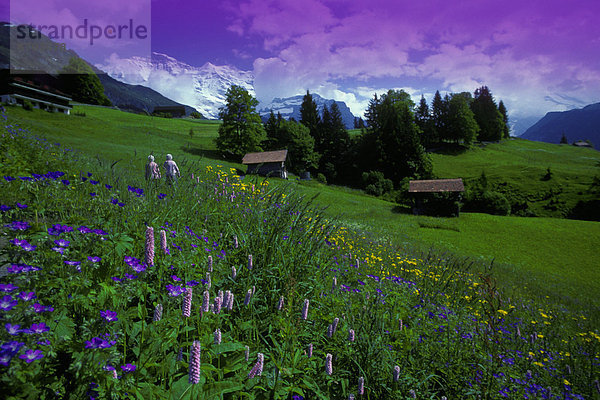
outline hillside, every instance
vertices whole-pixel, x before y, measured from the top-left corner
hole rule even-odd
[[[540,141],[551,143],[559,143],[564,133],[570,144],[579,140],[590,140],[596,147],[600,146],[600,103],[596,103],[587,106],[581,109],[577,109],[561,112],[549,112],[540,120],[524,132],[521,137],[525,139]]]
[[[432,154],[434,173],[441,178],[452,178],[461,177],[468,183],[478,178],[483,170],[494,189],[505,194],[510,202],[513,214],[524,216],[563,217],[576,217],[582,219],[595,219],[590,216],[573,215],[574,209],[577,205],[582,206],[597,199],[597,194],[589,192],[594,176],[600,174],[600,169],[596,165],[600,160],[600,153],[593,149],[537,142],[517,138],[474,148],[459,154]],[[551,179],[545,179],[549,167],[551,174]]]
[[[577,302],[596,290],[591,283],[598,280],[586,274],[597,274],[600,256],[590,244],[600,237],[600,223],[559,219],[506,217],[463,213],[459,219],[432,218],[415,216],[392,203],[366,195],[359,191],[341,187],[323,185],[316,182],[295,181],[292,177],[289,181],[271,180],[276,185],[292,185],[298,193],[310,197],[317,195],[317,205],[328,208],[324,211],[328,217],[340,219],[345,225],[391,242],[408,251],[425,252],[432,248],[475,259],[481,266],[494,260],[503,285],[526,297],[549,293],[561,302]],[[8,107],[8,115],[21,124],[64,146],[82,150],[93,156],[97,155],[127,168],[129,174],[143,174],[147,154],[154,153],[158,160],[163,160],[166,153],[171,152],[185,175],[196,169],[217,165],[245,170],[244,166],[220,160],[213,141],[220,122],[156,118],[120,112],[112,109],[76,105],[75,110],[86,112],[86,117],[58,115],[40,111],[28,112],[19,107]],[[536,200],[540,194],[561,190],[560,199],[567,195],[584,197],[600,162],[600,154],[594,150],[547,144],[523,140],[511,140],[479,148],[457,155],[433,154],[435,172],[442,177],[477,177],[484,167],[492,183],[507,182],[506,186],[532,202],[531,206],[542,211],[549,200]],[[565,269],[582,272],[571,276],[568,287],[549,292],[549,288],[565,285],[559,271]],[[523,276],[535,281],[529,285],[537,291],[529,293],[521,292]],[[550,181],[540,180],[548,165],[555,173]],[[262,179],[247,177],[252,182],[258,184]],[[190,127],[195,131],[192,139],[188,134]]]
[[[32,71],[38,74],[42,71],[54,75],[58,74],[61,68],[68,64],[69,60],[78,54],[72,50],[65,50],[42,34],[35,47],[10,53],[11,35],[16,35],[16,29],[3,22],[0,22],[0,69],[6,69],[10,67],[14,69]],[[152,112],[155,106],[182,105],[149,88],[137,85],[129,85],[116,80],[92,66],[105,89],[105,93],[113,105],[128,111],[143,112]],[[185,106],[187,115],[196,110],[191,107]],[[13,41],[19,43],[18,39]]]

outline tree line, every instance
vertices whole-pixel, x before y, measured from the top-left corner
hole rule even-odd
[[[217,148],[229,159],[238,161],[248,152],[288,149],[288,169],[297,174],[308,171],[324,181],[369,189],[372,194],[380,194],[391,187],[397,189],[409,178],[424,179],[433,178],[432,164],[426,150],[449,146],[469,147],[477,141],[496,141],[509,137],[508,118],[506,109],[502,101],[497,104],[488,87],[484,86],[476,89],[473,94],[466,92],[446,94],[443,98],[437,90],[430,106],[422,95],[418,106],[413,102],[410,95],[402,90],[390,90],[379,97],[376,93],[370,101],[365,114],[365,120],[358,119],[355,124],[362,127],[360,134],[351,136],[346,129],[338,106],[334,103],[329,107],[325,106],[320,114],[309,90],[304,97],[300,111],[300,121],[286,120],[280,115],[272,112],[264,124],[255,108],[259,102],[240,86],[231,86],[226,95],[226,105],[220,109],[220,117],[223,121],[216,142]]]

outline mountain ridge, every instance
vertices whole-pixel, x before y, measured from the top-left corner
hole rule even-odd
[[[570,143],[580,140],[589,140],[596,146],[600,145],[600,102],[587,105],[582,108],[564,111],[549,112],[537,122],[523,133],[520,137],[526,139],[551,143],[559,143],[564,133]]]

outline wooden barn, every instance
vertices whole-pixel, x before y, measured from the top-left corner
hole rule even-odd
[[[247,174],[257,174],[263,176],[269,176],[287,179],[287,172],[285,164],[287,157],[288,150],[276,150],[278,151],[273,151],[253,153],[248,153],[243,157],[242,164],[248,165]]]
[[[413,214],[417,215],[426,214],[430,214],[451,216],[452,215],[459,216],[460,212],[460,207],[459,203],[464,191],[464,185],[462,179],[456,179],[418,180],[409,181],[409,193],[412,194],[414,200],[413,207]]]
[[[72,108],[70,105],[71,98],[66,94],[57,89],[59,85],[58,78],[40,71],[23,71],[12,73],[8,70],[2,70],[0,73],[0,101],[9,104],[17,104],[24,105],[25,101],[30,101],[34,108],[42,109],[51,112],[58,112],[69,114]]]

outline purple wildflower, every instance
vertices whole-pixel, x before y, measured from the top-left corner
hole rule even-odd
[[[64,264],[71,266],[78,266],[82,263],[78,261],[70,261],[66,260],[65,259]]]
[[[5,326],[6,329],[8,334],[12,336],[15,336],[21,333],[20,325],[13,325],[9,323],[6,323]]]
[[[0,291],[3,292],[11,292],[19,288],[16,286],[10,283],[7,284],[0,284]]]
[[[24,209],[28,207],[28,205],[19,203],[20,202],[16,202],[16,206],[21,209]]]
[[[101,261],[101,257],[97,256],[89,256],[87,257],[89,261],[93,263],[97,263]]]
[[[204,312],[208,312],[210,308],[210,294],[208,290],[205,290],[203,294],[203,300],[202,311]]]
[[[26,333],[33,334],[38,334],[43,333],[49,331],[50,328],[43,322],[42,323],[36,324],[32,324],[30,328],[28,329]]]
[[[160,247],[163,254],[167,254],[168,253],[167,246],[166,235],[166,231],[164,230],[160,230]]]
[[[363,394],[364,396],[364,377],[360,376],[358,380],[358,394],[362,396]]]
[[[355,331],[352,329],[349,330],[349,335],[348,339],[350,342],[354,342],[355,340]]]
[[[331,376],[333,371],[332,368],[332,355],[329,353],[327,353],[326,358],[326,362],[325,369],[327,374]]]
[[[59,240],[54,240],[54,242],[57,246],[64,247],[68,247],[70,243],[70,241],[63,239],[57,239]]]
[[[393,373],[393,380],[394,382],[398,382],[400,374],[400,367],[396,365],[394,368]]]
[[[237,272],[235,266],[232,266],[232,271],[231,276],[233,280],[235,280],[237,276]]]
[[[43,358],[44,356],[43,352],[39,350],[35,350],[29,349],[23,354],[19,356],[20,359],[24,359],[27,363],[30,363],[36,360]]]
[[[134,372],[136,370],[136,366],[132,364],[126,364],[122,366],[121,365],[121,369],[126,373]]]
[[[264,365],[264,357],[263,353],[258,353],[258,357],[257,355],[258,360],[257,361],[251,370],[248,375],[249,378],[253,378],[256,376],[261,376],[262,374],[263,369]]]
[[[194,341],[191,347],[191,350],[189,366],[189,384],[198,384],[200,379],[200,374],[201,352],[201,345],[199,341]]]
[[[283,309],[284,303],[284,296],[281,296],[279,300],[278,307],[277,307],[279,312],[280,311]]]
[[[102,311],[100,311],[100,314],[102,318],[109,322],[111,322],[118,321],[117,312],[113,311],[106,309],[108,310]]]
[[[251,270],[253,266],[253,258],[251,254],[248,257],[248,269]]]
[[[214,344],[216,345],[220,345],[221,343],[222,335],[221,337],[221,332],[219,328],[217,328],[214,333]]]
[[[181,286],[177,286],[169,284],[165,286],[166,287],[168,291],[168,295],[172,297],[176,297],[183,293],[185,291]]]
[[[29,301],[34,299],[37,297],[35,293],[36,292],[21,292],[20,291],[19,296],[23,301]]]
[[[307,354],[309,358],[311,358],[313,354],[313,345],[311,342],[308,346],[308,349]]]
[[[183,304],[183,308],[182,313],[183,311],[183,317],[187,317],[186,318],[191,316],[191,307],[192,303],[193,289],[191,288],[186,288],[185,291],[185,295]]]
[[[247,306],[248,306],[252,297],[252,289],[248,289],[248,290],[245,297],[244,305]]]
[[[305,299],[302,311],[302,318],[303,320],[307,320],[308,315],[309,301],[308,299]]]
[[[0,310],[5,311],[9,311],[18,304],[18,300],[13,300],[12,296],[8,295],[4,295],[0,301]]]
[[[162,317],[163,308],[162,304],[157,304],[154,311],[153,321],[156,322],[156,321],[160,321]]]
[[[145,261],[148,266],[153,266],[154,260],[154,231],[153,227],[147,227],[146,232],[145,255]]]
[[[5,225],[8,227],[13,230],[19,230],[23,231],[29,229],[31,226],[26,222],[18,221],[14,221],[9,225]]]
[[[208,272],[212,272],[213,270],[213,261],[212,256],[209,255],[208,258],[208,267],[207,265]]]
[[[249,358],[249,347],[247,344],[245,347],[245,361],[248,362]]]

